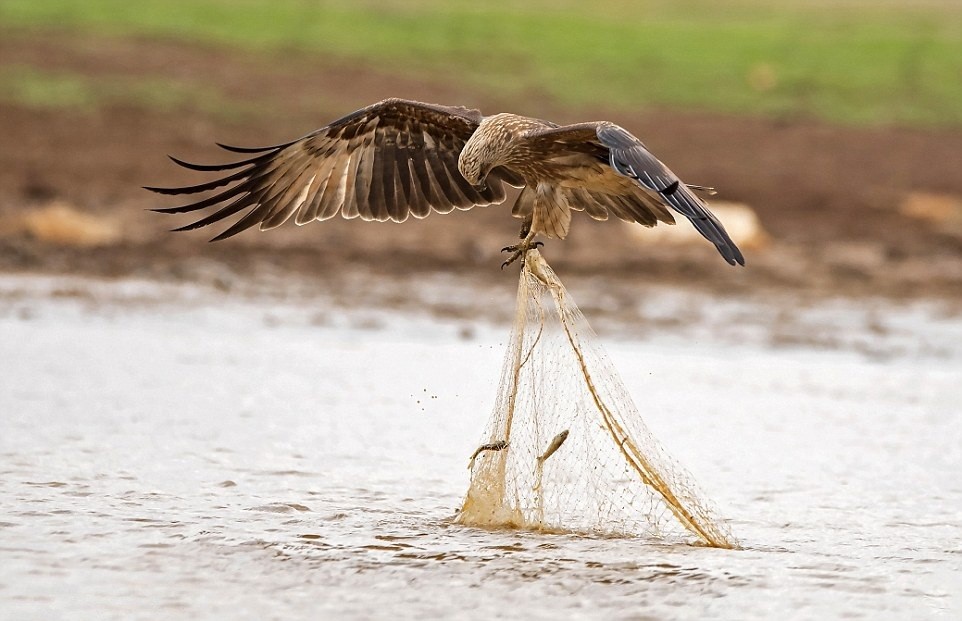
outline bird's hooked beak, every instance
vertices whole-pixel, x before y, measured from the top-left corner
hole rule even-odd
[[[472,182],[472,186],[477,190],[481,192],[485,192],[488,191],[489,187],[487,183],[487,176],[491,169],[487,169],[482,171],[477,181]]]

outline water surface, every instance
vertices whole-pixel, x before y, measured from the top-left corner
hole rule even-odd
[[[858,333],[890,354],[882,357],[854,348],[774,346],[768,337],[732,339],[666,333],[639,339],[611,333],[605,343],[652,431],[718,504],[746,549],[731,552],[662,541],[476,530],[450,523],[467,487],[467,459],[477,445],[494,397],[508,326],[364,309],[325,308],[324,301],[283,303],[177,288],[101,283],[95,300],[21,278],[2,281],[0,304],[0,619],[78,619],[515,618],[680,619],[959,618],[962,602],[962,360],[955,338],[962,332],[962,320],[950,316],[917,323],[900,311],[879,315],[897,334]],[[848,310],[830,307],[817,314],[822,329],[847,325]]]

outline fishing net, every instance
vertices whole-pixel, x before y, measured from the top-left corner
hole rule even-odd
[[[556,532],[587,532],[617,535],[650,536],[726,548],[736,547],[736,541],[682,466],[668,455],[649,431],[593,331],[556,276],[537,250],[528,251],[519,282],[516,318],[507,351],[495,407],[480,445],[470,461],[471,483],[456,521],[464,525],[516,528]]]

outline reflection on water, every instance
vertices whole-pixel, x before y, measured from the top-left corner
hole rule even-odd
[[[959,358],[898,357],[881,362],[849,353],[767,348],[764,344],[621,342],[609,350],[655,434],[717,500],[746,549],[735,552],[650,540],[488,531],[457,526],[450,522],[468,484],[464,464],[476,445],[494,395],[506,330],[479,328],[465,341],[462,325],[425,318],[400,318],[375,330],[316,325],[295,319],[264,326],[265,307],[216,299],[196,305],[80,310],[66,301],[38,297],[29,316],[3,312],[0,409],[0,617],[14,619],[250,619],[411,617],[632,618],[958,618],[962,597],[962,388]]]

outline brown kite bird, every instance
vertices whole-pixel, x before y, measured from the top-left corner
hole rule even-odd
[[[511,213],[523,221],[519,243],[504,248],[512,253],[505,266],[535,245],[534,236],[562,239],[568,235],[572,211],[584,211],[595,220],[606,220],[609,215],[650,227],[659,222],[674,224],[669,208],[687,217],[701,234],[714,244],[727,263],[745,265],[743,256],[722,225],[693,190],[707,191],[711,189],[684,184],[634,136],[614,123],[601,121],[562,126],[546,121],[505,113],[485,117],[477,110],[389,98],[355,112],[294,141],[269,147],[249,148],[220,145],[223,149],[248,156],[240,161],[218,165],[198,165],[171,158],[177,164],[196,171],[232,172],[213,181],[187,187],[147,189],[164,194],[192,194],[226,188],[198,201],[154,211],[179,214],[217,206],[214,212],[177,230],[192,230],[247,212],[211,241],[224,239],[258,224],[261,230],[273,229],[292,218],[299,225],[340,215],[347,219],[403,222],[410,216],[423,219],[433,211],[444,213],[504,202],[505,184],[522,188]]]

